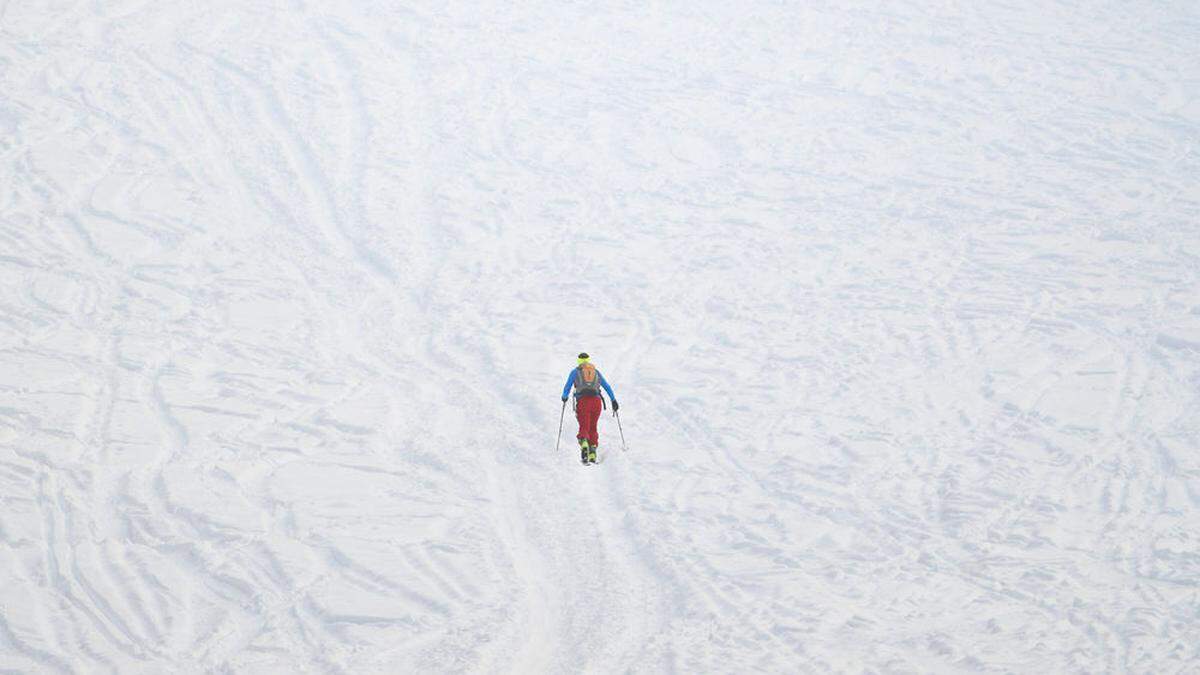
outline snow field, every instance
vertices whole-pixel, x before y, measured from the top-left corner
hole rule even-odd
[[[724,3],[506,4],[61,2],[0,4],[0,669],[17,672],[1188,672],[1198,669],[1200,298],[1200,52],[1200,15],[1189,3]],[[628,453],[610,416],[602,422],[603,466],[581,469],[567,427],[556,455],[557,394],[578,350],[588,350],[619,393]]]

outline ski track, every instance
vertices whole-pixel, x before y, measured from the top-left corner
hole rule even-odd
[[[941,3],[754,5],[471,6],[218,2],[205,8],[133,1],[0,4],[0,604],[0,670],[7,672],[1194,672],[1200,663],[1197,526],[1200,509],[1200,230],[1197,151],[1200,15],[1185,3]],[[610,414],[602,420],[602,466],[579,467],[569,410],[556,454],[557,392],[577,350],[592,351],[621,399],[627,452]]]

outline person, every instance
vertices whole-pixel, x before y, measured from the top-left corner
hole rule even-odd
[[[585,464],[596,463],[599,440],[597,422],[602,412],[603,402],[601,390],[606,392],[611,402],[614,413],[620,408],[611,387],[599,370],[591,363],[589,355],[584,351],[578,355],[576,368],[571,371],[562,392],[561,400],[565,403],[574,387],[575,403],[574,407],[579,427],[577,437],[581,450],[581,461]]]

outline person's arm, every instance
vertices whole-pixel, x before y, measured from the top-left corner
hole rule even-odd
[[[574,383],[575,376],[575,372],[573,369],[569,374],[565,385],[563,389],[561,398],[564,402],[567,400],[570,394],[571,389]]]
[[[614,403],[614,411],[616,408],[616,400],[615,395],[611,387],[602,374],[597,369],[597,372],[601,385],[608,395],[610,400]]]

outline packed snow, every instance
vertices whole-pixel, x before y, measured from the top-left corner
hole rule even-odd
[[[71,673],[1200,672],[1200,7],[1191,1],[839,2],[214,2],[41,0],[0,5],[0,672]],[[601,419],[601,466],[581,466],[569,404],[560,438],[561,389],[579,351],[588,351],[616,390],[622,416]]]

